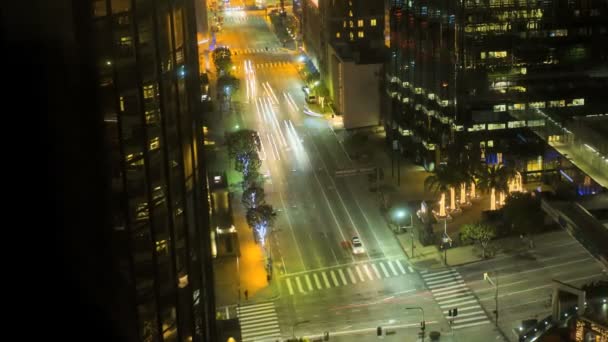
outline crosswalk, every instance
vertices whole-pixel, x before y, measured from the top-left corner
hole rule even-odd
[[[269,47],[268,49],[264,48],[256,48],[236,49],[231,49],[232,54],[236,53],[237,55],[241,55],[263,53],[275,53],[284,51],[285,50],[279,47]]]
[[[420,271],[421,275],[426,285],[430,290],[441,309],[446,319],[451,320],[453,329],[460,329],[490,323],[490,322],[485,312],[480,305],[477,299],[466,285],[460,274],[455,270],[449,269],[436,272],[430,272]],[[456,308],[458,312],[456,318],[449,317],[449,311]]]
[[[414,273],[413,269],[404,259],[388,260],[379,260],[366,263],[346,265],[342,267],[337,267],[295,275],[288,275],[282,278],[289,295],[313,293],[312,292],[353,285],[370,281],[401,276]]]
[[[241,306],[237,308],[237,315],[239,319],[241,330],[241,334],[242,342],[252,342],[275,341],[279,339],[281,334],[276,310],[273,302],[265,302],[251,305]]]
[[[251,67],[255,69],[275,68],[282,67],[286,67],[292,64],[290,63],[292,62],[282,61],[279,61],[275,62],[255,63],[251,63]],[[244,69],[242,65],[238,65],[240,66],[236,66],[236,70],[240,70]]]

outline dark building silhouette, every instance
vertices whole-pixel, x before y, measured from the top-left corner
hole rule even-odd
[[[14,88],[36,87],[36,92],[27,92],[33,108],[47,114],[50,136],[48,145],[52,201],[59,230],[55,248],[62,258],[53,267],[54,272],[62,267],[66,279],[57,279],[62,291],[45,295],[59,297],[60,304],[48,312],[66,315],[56,329],[65,331],[65,339],[116,341],[215,341],[215,317],[209,227],[206,175],[203,155],[198,58],[193,0],[153,1],[108,0],[82,1],[57,0],[2,5],[2,31],[8,49],[21,52],[11,60],[13,68],[22,70]]]

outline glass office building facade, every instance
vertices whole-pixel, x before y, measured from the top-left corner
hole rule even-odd
[[[608,53],[605,47],[608,42],[607,3],[602,0],[475,0],[453,1],[412,0],[391,2],[391,54],[387,70],[387,94],[390,99],[386,117],[386,127],[419,162],[429,165],[442,161],[442,151],[453,141],[460,138],[498,147],[498,139],[510,137],[531,127],[537,130],[551,120],[562,123],[573,117],[605,113],[608,108],[605,92],[608,80],[605,70],[608,60]],[[545,139],[559,139],[564,131],[552,131],[547,128],[539,134]]]
[[[138,336],[138,341],[212,341],[215,317],[205,174],[202,153],[202,126],[198,124],[201,116],[195,10],[193,0],[156,1],[152,0],[91,0],[92,4],[93,43],[99,80],[98,98],[104,118],[105,143],[110,160],[112,192],[111,204],[112,216],[113,251],[120,256],[121,271],[130,287],[132,303],[125,303],[130,309],[132,336]]]

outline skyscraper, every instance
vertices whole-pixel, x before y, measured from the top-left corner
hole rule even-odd
[[[604,94],[608,79],[604,70],[608,62],[608,54],[604,46],[608,43],[607,6],[605,1],[466,0],[461,2],[411,1],[396,1],[391,1],[391,53],[389,65],[390,83],[388,91],[394,105],[386,121],[387,129],[394,133],[405,150],[430,169],[437,163],[443,161],[442,153],[451,142],[459,139],[471,143],[480,144],[483,149],[495,150],[503,138],[508,139],[529,128],[544,127],[539,134],[546,140],[565,139],[564,131],[549,128],[550,121],[564,123],[574,116],[605,113],[608,105]]]
[[[154,1],[108,0],[78,1],[59,0],[25,5],[15,3],[9,11],[1,11],[11,20],[3,23],[4,31],[15,43],[11,46],[25,54],[12,64],[22,69],[21,86],[36,84],[38,92],[27,94],[35,107],[37,101],[48,115],[53,134],[50,147],[54,201],[62,230],[56,248],[64,257],[54,270],[62,266],[67,270],[67,278],[59,282],[66,293],[59,301],[70,316],[64,318],[66,333],[87,340],[128,341],[215,341],[215,318],[205,166],[203,156],[198,58],[193,0]]]
[[[133,326],[142,341],[211,341],[213,303],[207,210],[203,210],[206,186],[201,146],[202,136],[200,96],[198,77],[198,57],[194,0],[161,1],[95,0],[92,14],[94,51],[99,79],[98,95],[105,125],[106,148],[110,158],[112,194],[111,200],[112,230],[116,238],[115,252],[121,256],[120,265],[133,293],[132,304]]]

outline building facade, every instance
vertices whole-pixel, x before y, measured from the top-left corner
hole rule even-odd
[[[112,193],[111,203],[113,250],[119,257],[121,273],[125,278],[131,294],[130,303],[124,303],[130,313],[129,336],[137,336],[136,341],[214,341],[214,302],[205,171],[203,161],[199,74],[194,0],[150,1],[112,0],[94,0],[92,14],[93,40],[98,76],[98,97],[103,115],[107,153],[110,157]]]
[[[387,90],[388,102],[385,124],[391,140],[399,140],[405,153],[430,168],[444,160],[444,151],[450,143],[458,139],[479,144],[488,151],[500,149],[503,142],[532,127],[545,140],[563,139],[566,131],[549,129],[545,123],[551,121],[564,122],[575,116],[608,112],[608,102],[604,93],[607,86],[608,43],[607,2],[600,0],[579,1],[553,0],[541,1],[519,0],[466,0],[461,2],[423,1],[397,1],[390,3],[391,54],[387,70]]]
[[[350,0],[302,0],[302,30],[304,46],[325,80],[328,76],[329,45],[348,45],[352,50],[361,49],[365,50],[384,48],[384,29],[385,5],[383,1]]]

